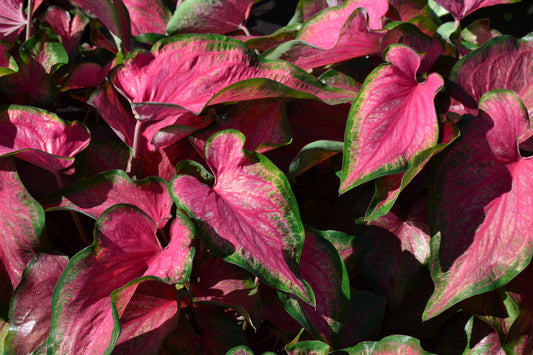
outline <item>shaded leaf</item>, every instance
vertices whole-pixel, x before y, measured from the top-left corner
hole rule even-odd
[[[330,347],[329,345],[324,343],[320,341],[312,340],[307,341],[303,341],[292,344],[286,346],[285,349],[289,355],[326,355],[329,353]]]
[[[400,45],[390,46],[384,57],[391,64],[383,64],[368,76],[363,87],[351,109],[346,130],[343,166],[340,191],[345,192],[352,188],[377,177],[405,171],[414,157],[419,153],[435,145],[438,137],[438,124],[433,99],[444,82],[439,74],[433,73],[429,75],[424,83],[417,83],[416,73],[420,63],[420,57],[408,47]]]
[[[43,22],[48,22],[56,34],[61,37],[61,43],[63,44],[64,48],[69,55],[75,54],[85,27],[88,22],[87,18],[78,13],[71,15],[71,13],[57,6],[49,6],[47,9],[42,19]]]
[[[306,171],[312,167],[343,151],[343,142],[320,140],[322,141],[316,141],[305,146],[302,149],[291,163],[288,170],[287,177],[290,180]]]
[[[431,354],[423,350],[418,339],[403,335],[392,335],[384,338],[377,342],[362,342],[356,346],[331,353],[331,355],[338,355],[346,353],[350,355],[376,355],[399,354],[416,355]]]
[[[521,0],[433,0],[439,4],[447,10],[453,15],[456,20],[459,20],[465,17],[469,14],[479,9],[484,7],[493,6],[498,4],[513,3],[520,1]]]
[[[211,186],[205,185],[192,176],[180,175],[171,181],[171,194],[177,204],[186,210],[190,216],[197,220],[205,234],[205,241],[214,252],[228,261],[237,264],[255,274],[268,285],[294,294],[310,303],[314,304],[314,297],[309,285],[298,276],[297,266],[302,248],[304,232],[295,198],[285,177],[272,163],[263,156],[254,152],[243,151],[244,137],[239,131],[227,130],[213,135],[207,142],[205,148],[206,161],[215,177],[215,184]]]

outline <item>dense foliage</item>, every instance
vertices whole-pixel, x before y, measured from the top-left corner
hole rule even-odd
[[[533,291],[531,287],[533,240],[533,38],[508,35],[491,27],[490,19],[471,17],[491,6],[503,12],[513,0],[299,0],[290,20],[273,33],[256,33],[246,27],[251,13],[265,2],[251,0],[3,0],[0,6],[0,304],[0,348],[7,354],[255,354],[268,352],[298,354],[533,354]]]

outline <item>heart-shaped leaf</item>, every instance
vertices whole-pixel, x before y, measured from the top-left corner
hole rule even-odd
[[[179,33],[210,33],[225,34],[242,29],[249,16],[253,0],[185,0],[178,6],[166,28],[167,33],[171,35]]]
[[[48,348],[50,352],[62,354],[83,352],[110,353],[118,338],[120,331],[119,320],[134,294],[136,288],[129,283],[143,277],[154,277],[170,283],[182,283],[189,278],[194,250],[190,246],[193,236],[192,225],[184,216],[178,215],[170,227],[170,242],[164,250],[156,238],[156,226],[151,217],[132,205],[115,205],[103,213],[96,222],[94,243],[74,256],[70,261],[58,282],[54,294],[51,332],[48,341]],[[124,290],[113,292],[127,285],[131,286]]]
[[[77,13],[71,15],[68,11],[56,6],[51,6],[47,8],[42,20],[50,24],[55,33],[61,37],[61,41],[65,49],[70,56],[75,54],[85,27],[89,21],[87,18]]]
[[[91,178],[77,181],[66,188],[62,189],[43,199],[42,203],[46,210],[54,210],[60,208],[64,208],[76,210],[96,219],[106,210],[114,204],[130,204],[137,207],[150,216],[159,228],[163,228],[170,216],[172,201],[169,195],[166,181],[157,177],[150,177],[143,180],[131,180],[123,170],[112,170]]]
[[[169,10],[164,4],[162,0],[153,0],[148,2],[141,0],[123,0],[123,2],[128,11],[131,24],[131,35],[138,36],[145,33],[150,33],[165,34],[165,29],[171,17],[171,14]]]
[[[287,42],[269,51],[265,54],[268,59],[282,59],[293,63],[305,69],[309,69],[379,52],[381,38],[386,34],[382,31],[374,31],[382,29],[382,19],[387,11],[388,5],[386,1],[347,0],[343,5],[327,9],[314,16],[302,26],[295,40]]]
[[[430,353],[424,351],[418,339],[409,336],[399,335],[390,335],[376,342],[363,342],[353,347],[330,353],[330,355],[339,355],[343,354],[358,355],[371,355],[405,354],[430,355]]]
[[[67,122],[62,120],[54,114],[41,109],[24,106],[11,105],[6,108],[0,110],[0,156],[8,156],[12,155],[52,172],[56,172],[72,165],[75,155],[85,148],[89,144],[90,133],[80,122]]]
[[[375,69],[366,79],[363,88],[354,102],[349,116],[346,131],[343,166],[340,191],[345,192],[352,188],[377,177],[405,171],[416,155],[435,145],[438,137],[438,124],[433,99],[443,83],[442,77],[435,73],[430,74],[423,83],[418,83],[416,75],[420,62],[419,56],[408,47],[401,45],[390,46],[384,57],[391,64],[384,64]]]
[[[503,90],[494,90],[484,95],[480,101],[480,117],[469,120],[461,130],[463,135],[446,153],[436,173],[436,181],[431,191],[430,220],[433,235],[431,245],[431,272],[435,285],[435,291],[428,302],[424,315],[426,319],[435,316],[460,301],[471,296],[495,289],[508,282],[530,263],[533,240],[533,207],[529,197],[533,182],[533,159],[520,157],[517,147],[520,138],[531,127],[525,108],[516,93]]]
[[[289,355],[326,355],[330,353],[330,346],[320,341],[312,340],[303,341],[292,344],[286,345],[285,349]]]
[[[27,24],[28,21],[26,16],[25,7],[28,1],[20,0],[4,0],[0,5],[0,18],[2,19],[0,22],[0,40],[5,40],[13,42],[22,30]],[[38,8],[42,1],[43,0],[32,0],[31,2],[32,14]]]
[[[320,231],[307,229],[305,241],[299,268],[301,274],[314,290],[316,297],[316,308],[296,298],[287,294],[280,293],[280,298],[287,311],[297,320],[316,338],[326,342],[334,347],[338,347],[350,304],[350,291],[348,275],[343,262],[334,246],[323,238]]]
[[[439,4],[450,12],[456,20],[462,19],[471,13],[479,9],[484,7],[493,6],[498,4],[515,3],[521,0],[433,0]]]
[[[205,160],[215,176],[215,184],[211,186],[205,185],[192,176],[180,175],[171,181],[171,194],[178,205],[182,207],[201,225],[206,242],[212,250],[227,261],[237,264],[253,273],[270,286],[292,293],[309,303],[314,304],[314,296],[309,286],[298,274],[298,264],[304,238],[304,232],[295,198],[285,177],[270,161],[258,153],[243,151],[245,137],[239,131],[227,130],[215,134],[205,144]]]
[[[468,113],[477,114],[478,102],[483,95],[491,90],[498,89],[505,89],[512,90],[519,94],[527,109],[530,116],[533,116],[533,84],[530,79],[533,75],[533,40],[517,39],[507,36],[501,36],[491,40],[478,49],[464,56],[454,67],[450,75],[451,87],[453,100],[450,110],[460,114]]]
[[[23,278],[14,293],[10,309],[10,330],[6,340],[6,353],[15,354],[30,354],[46,343],[50,331],[52,308],[52,295],[57,282],[68,262],[67,256],[48,254],[38,254],[32,259],[24,273]]]
[[[8,158],[0,158],[0,259],[11,281],[13,288],[17,286],[28,263],[33,257],[36,251],[40,246],[39,240],[44,232],[45,225],[43,209],[28,192],[22,183],[17,173],[14,162]]]

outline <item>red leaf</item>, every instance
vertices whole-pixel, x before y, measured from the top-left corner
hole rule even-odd
[[[493,6],[498,4],[515,3],[521,0],[435,0],[435,2],[439,4],[450,12],[456,20],[462,19],[471,13],[479,9],[484,7]]]
[[[171,194],[177,203],[199,222],[206,235],[206,243],[220,256],[233,263],[237,264],[253,273],[269,285],[294,294],[308,302],[313,303],[313,294],[306,282],[298,276],[297,264],[304,237],[303,228],[294,196],[284,175],[269,161],[263,156],[254,152],[243,151],[244,137],[239,131],[227,130],[213,135],[207,142],[205,148],[206,161],[215,176],[215,186],[205,185],[192,176],[178,175],[171,183]]]
[[[71,55],[75,54],[85,27],[89,20],[77,13],[73,16],[67,11],[57,6],[51,6],[47,8],[42,20],[44,22],[48,22],[56,34],[60,36],[62,40],[61,41],[67,52]]]
[[[142,277],[149,276],[158,278],[170,283],[182,283],[188,279],[194,250],[190,246],[193,235],[191,223],[180,214],[171,224],[170,243],[163,250],[156,237],[156,226],[150,217],[132,205],[115,205],[102,214],[96,223],[95,240],[93,244],[80,252],[71,259],[60,279],[54,292],[54,307],[52,317],[52,328],[48,342],[49,351],[55,353],[101,353],[112,349],[119,336],[120,328],[118,322],[132,298],[137,287],[131,286],[119,291],[115,291]]]
[[[167,24],[171,17],[171,13],[161,0],[143,1],[145,0],[123,0],[124,4],[128,11],[131,22],[131,29],[132,35],[137,36],[146,33],[150,33],[165,34],[165,29]]]
[[[444,82],[439,74],[431,73],[424,83],[417,83],[416,74],[421,61],[418,55],[406,46],[394,45],[386,52],[385,59],[392,64],[382,64],[368,76],[362,90],[352,106],[348,120],[346,132],[343,168],[340,191],[344,192],[374,178],[404,171],[417,154],[435,145],[438,137],[438,124],[433,99]]]
[[[521,157],[517,148],[518,139],[529,129],[530,125],[525,108],[515,93],[503,90],[495,90],[484,95],[480,101],[481,117],[472,119],[462,130],[463,137],[448,151],[436,175],[437,179],[432,191],[432,201],[430,215],[433,235],[432,244],[431,271],[435,286],[435,290],[425,310],[424,317],[429,319],[465,298],[497,288],[511,280],[530,263],[533,240],[533,206],[531,198],[533,160]]]
[[[49,171],[54,172],[67,168],[73,163],[75,155],[85,148],[89,144],[90,133],[83,125],[77,122],[65,122],[53,114],[41,109],[23,106],[11,105],[7,108],[0,111],[0,156],[14,155],[19,158],[27,161]]]

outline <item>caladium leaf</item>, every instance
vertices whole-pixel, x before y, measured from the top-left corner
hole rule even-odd
[[[0,77],[11,74],[18,71],[18,66],[16,62],[9,52],[10,44],[6,42],[0,42]]]
[[[117,344],[113,350],[113,354],[146,354],[153,353],[155,349],[159,349],[163,341],[177,326],[180,309],[182,304],[174,285],[169,285],[156,280],[147,279],[121,289],[113,294],[113,301],[115,302],[121,298],[123,294],[127,295],[130,291],[130,288],[134,288],[135,292],[120,317],[121,331]]]
[[[85,62],[81,63],[73,68],[70,74],[61,87],[61,91],[64,91],[76,89],[94,87],[98,87],[104,82],[106,74],[106,70],[100,64],[92,62]]]
[[[244,345],[240,345],[229,350],[225,355],[254,355],[254,352],[249,347]]]
[[[495,5],[500,4],[513,3],[521,1],[519,0],[433,0],[439,4],[447,10],[448,10],[457,21],[464,18],[469,14],[481,8]]]
[[[509,36],[502,36],[490,40],[478,49],[464,56],[454,67],[450,75],[451,86],[453,101],[449,110],[461,114],[469,113],[476,114],[479,100],[486,93],[494,89],[505,89],[512,90],[519,94],[527,109],[530,116],[533,116],[533,85],[530,79],[533,75],[533,41],[522,39],[516,39]]]
[[[388,5],[386,1],[347,0],[343,5],[330,8],[316,15],[302,26],[295,40],[287,42],[265,53],[266,57],[270,59],[282,59],[293,63],[304,69],[310,69],[350,59],[380,52],[380,42],[385,32],[379,31],[382,27],[382,19],[387,11]]]
[[[402,22],[407,22],[412,19],[419,16],[428,16],[428,8],[427,1],[421,0],[390,0],[390,6],[396,10],[398,14],[399,18]]]
[[[0,259],[11,281],[13,288],[17,286],[28,263],[32,259],[40,245],[39,239],[43,235],[45,226],[44,216],[44,212],[42,208],[29,193],[22,183],[17,173],[14,162],[10,159],[2,158],[0,161],[0,236]]]
[[[6,340],[6,353],[17,354],[29,354],[41,347],[47,340],[51,326],[52,298],[54,288],[68,262],[67,256],[48,254],[38,254],[32,259],[24,273],[23,278],[14,293],[10,309],[10,330]]]
[[[61,41],[65,49],[70,56],[75,54],[85,27],[89,21],[87,18],[78,13],[71,15],[71,13],[57,6],[49,6],[47,9],[42,19],[42,21],[49,23],[55,33],[61,37]]]
[[[21,31],[26,26],[28,21],[25,12],[25,6],[27,5],[27,1],[21,0],[4,0],[0,5],[0,40],[5,40],[13,42]],[[43,0],[32,0],[32,14],[38,8],[42,1]]]
[[[0,110],[0,156],[8,156],[12,155],[52,172],[56,172],[72,165],[75,155],[85,148],[89,144],[90,132],[79,122],[67,122],[62,120],[54,114],[41,109],[25,106],[11,105]]]
[[[212,33],[225,34],[236,31],[243,28],[249,16],[253,0],[185,0],[178,6],[166,28],[166,32],[171,35],[179,33]]]
[[[420,63],[420,57],[408,47],[401,45],[390,46],[384,57],[391,64],[383,64],[372,72],[365,81],[363,88],[352,106],[348,120],[346,131],[344,154],[340,191],[345,192],[352,188],[377,177],[405,171],[415,156],[419,153],[435,145],[438,137],[438,124],[433,99],[443,83],[442,77],[435,73],[430,74],[422,84],[416,80],[416,73]]]
[[[292,344],[286,345],[285,349],[289,355],[326,355],[330,353],[330,346],[320,341],[314,340],[309,340],[307,341],[303,341]]]
[[[532,181],[533,160],[521,157],[517,148],[520,137],[530,129],[530,123],[525,108],[516,93],[503,90],[494,90],[484,95],[480,101],[481,116],[470,120],[462,129],[463,138],[457,141],[447,152],[436,174],[436,180],[431,190],[430,219],[433,235],[431,245],[431,272],[435,285],[435,290],[426,307],[424,318],[431,318],[460,301],[471,296],[495,289],[508,282],[530,263],[533,238],[532,205],[529,198]]]
[[[137,207],[150,216],[159,228],[163,228],[170,216],[172,201],[169,195],[166,181],[157,177],[150,177],[143,180],[131,180],[123,170],[112,170],[91,178],[76,181],[67,187],[52,194],[42,200],[42,204],[46,210],[54,210],[60,208],[66,208],[76,210],[96,219],[106,210],[114,204],[130,204]]]
[[[321,232],[307,228],[305,242],[299,267],[300,273],[314,290],[316,297],[316,308],[292,296],[280,292],[280,299],[289,313],[304,326],[306,330],[316,338],[326,342],[334,347],[338,347],[344,324],[347,317],[350,301],[350,291],[348,275],[343,262],[338,252],[330,242],[320,236]]]
[[[140,0],[123,0],[123,2],[128,11],[131,23],[131,35],[138,36],[145,33],[150,33],[165,34],[165,28],[171,17],[171,13],[161,0],[154,0],[149,2]]]
[[[127,49],[129,46],[129,42],[131,34],[130,19],[126,8],[121,0],[68,0],[74,5],[78,7],[91,16],[95,17],[102,22],[112,34],[119,50],[123,48]]]
[[[347,354],[352,355],[381,355],[396,354],[431,355],[423,349],[418,339],[409,336],[399,335],[392,335],[384,338],[377,342],[363,342],[355,346],[334,352],[329,354],[334,355]]]
[[[216,178],[214,186],[205,185],[192,176],[180,175],[171,181],[170,192],[177,204],[185,209],[191,217],[198,221],[204,232],[205,241],[214,252],[228,261],[236,264],[250,271],[270,286],[294,294],[309,303],[314,304],[313,292],[307,283],[299,276],[297,266],[304,241],[304,231],[294,196],[284,175],[267,159],[258,153],[243,151],[244,137],[239,131],[227,130],[215,134],[205,144],[205,160]]]
[[[303,147],[289,167],[287,175],[288,179],[290,180],[316,165],[343,151],[343,142],[321,140],[309,144]]]
[[[179,214],[170,227],[170,242],[164,250],[156,238],[156,226],[151,217],[132,205],[115,205],[104,212],[96,222],[94,243],[74,256],[70,261],[58,282],[53,297],[52,327],[48,343],[48,351],[59,354],[84,352],[109,353],[117,341],[120,331],[119,320],[133,296],[136,289],[131,282],[143,277],[154,277],[170,283],[182,283],[187,280],[190,274],[194,249],[190,247],[193,236],[192,226],[189,220]],[[126,290],[114,291],[129,285]]]

